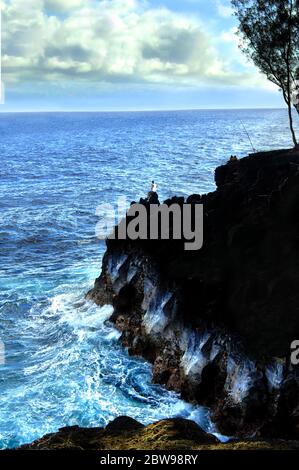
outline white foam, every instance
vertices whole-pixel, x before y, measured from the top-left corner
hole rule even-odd
[[[132,279],[133,279],[136,274],[138,270],[137,270],[136,266],[132,265],[130,265],[127,276],[127,282],[130,283]]]
[[[111,316],[113,312],[113,307],[110,305],[106,305],[102,307],[99,307],[89,301],[85,300],[73,293],[71,294],[61,294],[50,299],[51,303],[48,313],[58,316],[57,321],[60,323],[68,323],[72,328],[73,332],[77,334],[79,341],[83,341],[86,334],[88,334],[87,330],[94,329],[96,330],[101,328],[104,324]]]
[[[189,339],[193,332],[189,329],[182,326],[181,326],[179,334],[179,344],[180,350],[184,353],[188,347]]]
[[[232,438],[228,436],[223,435],[217,432],[212,432],[211,434],[215,436],[221,443],[225,443],[229,442]]]
[[[122,334],[121,332],[115,329],[113,329],[105,337],[107,341],[118,341],[120,338]]]
[[[230,356],[227,363],[227,377],[225,387],[228,393],[231,398],[236,404],[241,403],[248,394],[251,387],[254,381],[254,377],[256,373],[256,369],[255,365],[252,361],[248,360],[244,360],[240,359],[238,363]]]
[[[265,372],[268,382],[268,384],[270,391],[277,390],[279,389],[281,384],[283,380],[284,366],[283,362],[278,360],[274,360],[271,364],[266,367]]]
[[[65,294],[63,295],[58,295],[51,299],[51,308],[53,312],[54,313],[56,314],[62,308],[63,304],[63,299],[65,298]]]
[[[145,327],[147,333],[161,333],[166,327],[170,320],[164,313],[164,309],[167,304],[171,298],[173,294],[171,292],[161,293],[160,289],[154,288],[150,299],[148,308],[143,318],[143,323]]]
[[[124,264],[128,258],[128,255],[124,255],[126,254],[116,257],[109,257],[108,262],[108,271],[110,275],[112,282],[115,282],[116,280],[119,276],[119,271],[120,269]]]
[[[189,335],[188,345],[183,355],[181,360],[181,364],[184,370],[186,375],[194,375],[201,376],[202,372],[204,368],[209,362],[209,358],[203,354],[202,349],[210,337],[210,333],[204,332],[201,336],[194,332]]]
[[[210,360],[213,361],[220,352],[221,350],[220,346],[214,341],[211,349],[210,356]]]

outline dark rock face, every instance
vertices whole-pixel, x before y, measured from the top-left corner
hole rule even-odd
[[[258,449],[269,450],[281,449],[285,450],[290,449],[299,450],[299,441],[263,440],[233,441],[222,445],[214,436],[207,434],[192,421],[181,419],[167,419],[145,426],[128,417],[120,417],[108,424],[106,428],[81,428],[77,426],[62,428],[57,433],[49,434],[29,444],[21,446],[18,450],[129,450],[190,450],[254,450]]]
[[[115,308],[111,319],[122,333],[121,341],[131,354],[142,355],[153,363],[153,380],[181,393],[183,398],[210,406],[219,431],[229,435],[297,436],[299,432],[299,386],[298,371],[289,362],[290,343],[299,337],[299,237],[299,152],[287,150],[253,155],[217,168],[215,173],[216,191],[206,195],[191,195],[186,202],[191,204],[202,203],[204,208],[204,247],[198,252],[186,252],[181,241],[127,241],[108,240],[101,275],[87,296],[100,305],[111,303]],[[184,204],[184,200],[176,198],[165,202]]]
[[[122,432],[126,432],[137,431],[144,428],[144,426],[140,423],[132,418],[124,416],[119,416],[121,417],[118,417],[107,425],[105,429],[107,433],[114,434],[121,434]]]
[[[56,450],[67,449],[86,450],[141,449],[159,449],[191,447],[205,445],[217,445],[218,441],[214,436],[206,433],[193,421],[178,418],[159,421],[146,427],[130,417],[122,416],[112,421],[104,428],[82,428],[76,426],[61,428],[57,433],[49,434],[38,440],[30,444],[21,446],[19,449],[24,450]]]

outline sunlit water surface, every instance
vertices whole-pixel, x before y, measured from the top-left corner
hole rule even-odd
[[[119,415],[129,415],[146,424],[165,417],[181,416],[193,419],[208,431],[215,431],[209,422],[207,410],[187,404],[173,393],[151,383],[151,366],[141,359],[129,357],[118,343],[118,333],[105,321],[111,312],[111,307],[100,308],[84,300],[84,295],[99,274],[104,245],[95,238],[95,228],[98,218],[94,213],[100,203],[115,203],[118,196],[126,196],[129,202],[145,194],[153,177],[158,182],[160,199],[214,190],[213,173],[216,166],[225,162],[231,154],[246,155],[251,149],[243,124],[251,136],[254,145],[258,150],[291,146],[285,110],[245,110],[240,111],[197,111],[144,113],[0,114],[0,339],[4,342],[6,363],[0,367],[0,448],[10,448],[33,440],[66,425],[101,426]]]

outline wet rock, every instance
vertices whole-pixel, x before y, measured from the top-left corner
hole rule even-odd
[[[299,271],[298,267],[299,251],[299,151],[282,150],[274,152],[260,153],[217,168],[215,172],[216,191],[206,195],[192,195],[187,200],[188,204],[202,203],[204,210],[204,246],[199,252],[184,251],[184,243],[179,240],[107,240],[107,251],[103,259],[102,274],[87,296],[100,305],[110,302],[115,307],[112,319],[122,333],[121,341],[131,354],[140,354],[153,363],[153,380],[181,393],[186,400],[209,405],[218,428],[228,434],[240,435],[253,434],[280,437],[298,435],[298,373],[287,364],[291,342],[299,336],[298,312],[299,308]],[[175,204],[184,205],[184,197],[166,200],[167,205]]]

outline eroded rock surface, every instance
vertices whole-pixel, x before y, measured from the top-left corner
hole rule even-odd
[[[143,426],[131,418],[119,417],[105,428],[81,428],[77,426],[62,428],[57,433],[49,434],[31,444],[22,446],[19,450],[129,450],[235,450],[242,450],[299,449],[299,441],[267,440],[234,441],[224,444],[219,443],[216,438],[203,432],[194,422],[182,419],[173,419],[163,420],[147,426]]]
[[[179,197],[165,203],[202,203],[204,208],[204,246],[199,252],[186,252],[181,241],[127,241],[108,240],[106,253],[103,260],[102,273],[87,296],[99,305],[110,303],[115,307],[111,320],[122,333],[121,341],[131,354],[141,355],[153,363],[153,381],[179,392],[184,399],[209,406],[219,431],[227,435],[280,437],[289,438],[299,436],[299,386],[298,371],[290,362],[290,343],[299,337],[299,169],[299,152],[284,150],[254,155],[218,168],[215,173],[216,191],[206,195],[192,195],[185,201]]]

